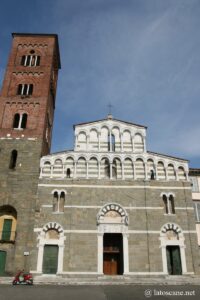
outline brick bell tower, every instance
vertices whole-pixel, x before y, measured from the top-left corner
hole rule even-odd
[[[32,262],[31,257],[33,228],[36,208],[37,188],[39,173],[39,166],[40,156],[50,153],[51,140],[55,103],[56,90],[58,74],[60,67],[60,60],[58,38],[56,34],[35,34],[13,33],[13,42],[5,74],[0,97],[0,261],[1,265],[0,270],[0,274],[10,274],[21,268],[31,269]]]

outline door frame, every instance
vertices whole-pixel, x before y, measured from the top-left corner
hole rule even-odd
[[[38,241],[39,239],[38,248],[37,270],[36,273],[42,274],[43,266],[43,265],[44,245],[57,245],[58,247],[58,265],[57,274],[59,274],[63,272],[63,268],[64,248],[64,243],[66,239],[66,237],[64,235],[64,231],[61,225],[55,222],[51,222],[44,225],[39,234]],[[46,237],[45,236],[47,231],[51,229],[54,229],[58,231],[59,235],[59,239],[46,239]]]
[[[97,261],[97,270],[98,274],[103,275],[103,237],[104,233],[120,233],[122,234],[123,244],[123,261],[124,273],[122,274],[129,274],[129,253],[128,236],[129,238],[128,231],[128,227],[129,219],[128,215],[126,211],[120,204],[111,202],[104,205],[99,211],[97,215],[97,228],[98,232],[97,236],[98,240],[97,245],[98,250]],[[120,218],[114,218],[110,220],[109,221],[104,218],[105,216],[109,211],[114,211],[119,214]]]
[[[182,275],[187,274],[187,267],[186,262],[185,247],[186,249],[185,243],[185,239],[182,230],[177,224],[173,223],[166,223],[161,229],[160,238],[159,238],[161,242],[161,246],[160,246],[162,253],[163,273],[167,275],[170,275],[168,274],[167,257],[167,252],[166,247],[169,246],[179,246],[180,250],[180,254],[182,270]],[[167,230],[172,230],[172,229],[178,234],[179,238],[179,239],[170,240],[166,238],[166,234]]]
[[[128,235],[128,228],[126,225],[112,224],[100,224],[98,227],[98,273],[99,274],[103,275],[103,237],[104,233],[120,233],[122,234],[123,250],[123,264],[124,270],[123,275],[128,274],[129,274],[129,260]]]
[[[182,275],[182,266],[181,262],[180,247],[178,246],[174,246],[176,245],[171,246],[167,245],[166,247],[167,259],[167,264],[169,268],[169,262],[170,263],[170,267],[172,270],[172,274],[169,275]],[[174,251],[172,250],[173,248],[178,250],[179,261],[180,265],[179,263],[180,270],[181,272],[177,274],[175,274],[173,273],[174,257],[173,255]],[[169,271],[169,270],[168,268],[168,273]]]
[[[50,244],[47,245],[46,243],[44,246],[43,261],[42,270],[43,274],[48,274],[46,275],[51,274],[52,274],[52,275],[57,273],[58,267],[58,256],[59,250],[58,245],[54,245]],[[56,269],[56,273],[44,273],[44,265],[45,253],[45,249],[47,249],[47,247],[55,247],[57,248],[56,252],[57,251],[56,255],[57,253],[56,261],[57,265]]]
[[[123,256],[123,237],[121,233],[104,233],[103,238],[103,271],[106,275],[104,267],[106,264],[106,262],[109,262],[109,266],[112,270],[111,265],[115,265],[113,262],[113,259],[116,264],[116,273],[107,273],[107,275],[121,275],[124,273],[124,269],[123,262],[124,261]],[[109,250],[105,248],[107,246],[107,242],[110,240],[109,237],[110,235],[110,238],[114,240],[114,244],[113,245],[118,247],[118,249],[117,251],[109,249]],[[109,248],[111,246],[112,248],[112,244],[109,244]],[[108,235],[107,237],[104,235]]]

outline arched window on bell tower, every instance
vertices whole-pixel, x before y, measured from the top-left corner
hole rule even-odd
[[[19,112],[18,114],[17,112],[14,116],[13,124],[13,128],[15,129],[19,128],[20,116]]]
[[[24,129],[26,128],[27,122],[27,114],[25,113],[22,114],[21,123],[21,128]]]
[[[33,93],[33,84],[19,84],[18,86],[17,95],[26,96],[32,95]]]
[[[17,113],[14,115],[13,124],[13,129],[26,129],[27,125],[27,120],[28,116],[27,113],[20,113],[22,114]]]
[[[14,170],[16,167],[18,153],[17,150],[12,150],[10,158],[9,170],[10,169]]]

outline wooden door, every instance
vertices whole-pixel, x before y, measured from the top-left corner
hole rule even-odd
[[[106,253],[105,255],[104,253],[104,258],[103,271],[105,275],[116,275],[118,274],[118,270],[119,260],[118,255],[115,255]]]
[[[4,251],[0,251],[0,274],[1,276],[5,274],[5,270],[6,260],[6,252]]]
[[[58,246],[56,245],[45,245],[44,247],[43,264],[43,273],[46,274],[55,274],[57,273],[58,259]]]
[[[114,233],[106,233],[104,234],[103,245],[103,270],[104,274],[109,275],[122,275],[123,273],[123,245],[122,234]]]

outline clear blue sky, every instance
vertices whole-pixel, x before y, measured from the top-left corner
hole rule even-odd
[[[120,119],[148,126],[147,144],[148,150],[185,158],[190,160],[190,167],[200,167],[200,19],[200,0],[194,0],[40,0],[17,0],[1,0],[0,15],[0,83],[1,85],[11,43],[11,32],[41,33],[57,33],[59,37],[62,67],[59,78],[52,148],[52,152],[73,148],[73,124],[104,118],[108,112],[108,102],[113,103],[113,117]]]

